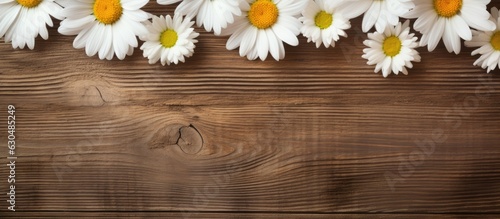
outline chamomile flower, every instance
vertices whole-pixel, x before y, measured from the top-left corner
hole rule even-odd
[[[364,44],[369,47],[363,50],[364,54],[362,57],[368,60],[367,65],[376,65],[375,70],[376,73],[382,70],[383,77],[387,77],[392,72],[397,75],[401,72],[406,75],[408,74],[406,67],[411,68],[413,67],[412,62],[420,62],[421,57],[415,49],[418,47],[417,37],[414,37],[414,33],[410,33],[409,21],[407,21],[403,24],[399,23],[395,26],[387,26],[384,32],[368,33],[368,39],[364,41]]]
[[[496,29],[492,31],[485,31],[487,32],[479,31],[472,31],[473,36],[471,41],[466,41],[465,45],[469,47],[480,47],[472,52],[472,56],[473,55],[481,54],[480,58],[474,62],[474,65],[482,67],[483,69],[487,69],[488,73],[493,70],[498,66],[500,69],[500,16],[499,11],[495,6],[491,10],[491,15],[490,20],[496,23]]]
[[[99,58],[111,60],[115,54],[119,60],[124,59],[126,55],[132,55],[134,48],[138,46],[137,36],[141,36],[147,34],[147,30],[143,23],[148,19],[148,14],[140,9],[149,2],[147,0],[74,0],[68,3],[62,11],[62,13],[66,18],[62,21],[58,30],[61,34],[68,35],[77,35],[72,45],[78,49],[85,48],[87,56],[93,56],[98,53]]]
[[[319,0],[314,1],[310,0],[306,8],[302,13],[303,17],[299,18],[304,24],[300,30],[303,35],[308,38],[308,42],[315,42],[318,49],[322,43],[327,49],[330,45],[335,46],[335,42],[339,40],[339,36],[347,37],[345,30],[351,27],[349,20],[345,18],[343,14],[349,12],[344,12],[338,8],[339,1]]]
[[[199,33],[194,32],[194,28],[192,28],[194,21],[191,21],[188,17],[183,20],[182,15],[177,14],[172,18],[169,14],[165,17],[161,16],[160,17],[154,16],[152,19],[152,24],[146,25],[150,33],[144,37],[145,42],[140,49],[143,50],[143,56],[148,58],[151,65],[161,60],[162,65],[173,63],[177,65],[179,61],[184,62],[186,57],[190,57],[194,54],[195,43],[199,42],[195,38],[199,36]]]
[[[239,7],[239,0],[169,0],[156,0],[160,4],[167,5],[182,1],[176,9],[174,14],[180,14],[192,18],[196,17],[196,24],[200,27],[203,25],[206,31],[209,32],[213,30],[215,35],[220,35],[222,29],[227,27],[227,25],[234,22],[234,16],[241,16],[241,11]]]
[[[486,6],[491,0],[414,0],[416,6],[414,10],[410,11],[406,16],[410,18],[418,18],[414,24],[414,29],[423,34],[420,42],[420,46],[427,46],[429,51],[433,51],[441,39],[442,39],[447,50],[451,53],[459,54],[461,49],[461,43],[460,38],[468,41],[472,39],[472,33],[470,27],[483,31],[491,31],[495,29],[495,23],[489,20],[490,15],[486,9]]]
[[[350,19],[358,16],[364,13],[362,24],[362,32],[368,32],[374,25],[377,32],[383,32],[386,26],[390,25],[395,26],[399,22],[399,18],[405,15],[409,11],[415,7],[413,0],[349,0],[344,2],[345,11],[351,12],[349,13],[355,16],[351,17],[347,17]]]
[[[35,39],[39,34],[44,40],[48,40],[49,35],[46,25],[53,27],[51,16],[61,20],[62,18],[59,14],[61,7],[52,0],[0,0],[0,38],[4,38],[4,42],[11,42],[14,49],[17,48],[24,49],[25,45],[30,49],[34,49],[35,43]]]
[[[230,25],[222,32],[232,34],[228,40],[226,46],[229,51],[239,47],[240,56],[245,56],[250,60],[254,60],[258,58],[265,60],[270,52],[274,60],[282,60],[285,56],[285,51],[283,42],[296,47],[299,43],[297,36],[300,32],[301,23],[297,17],[307,4],[307,1],[301,0],[245,0],[242,4],[242,15],[236,18],[234,23]]]

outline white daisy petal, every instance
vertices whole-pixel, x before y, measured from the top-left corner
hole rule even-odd
[[[102,34],[103,39],[101,40],[103,41],[102,44],[101,48],[99,50],[99,57],[101,60],[106,58],[110,49],[112,45],[112,30],[109,26],[105,26],[104,30]]]
[[[295,34],[294,34],[288,29],[278,24],[276,25],[274,25],[272,29],[276,33],[278,38],[282,40],[284,42],[288,44],[293,46],[297,46],[299,42],[298,39]]]
[[[203,25],[206,31],[212,31],[213,29],[215,35],[219,35],[222,33],[222,29],[227,27],[229,23],[230,24],[234,22],[234,16],[241,16],[241,10],[239,6],[238,1],[232,0],[162,0],[156,0],[160,4],[167,4],[165,5],[173,4],[177,2],[182,1],[178,6],[175,11],[175,13],[192,18],[196,17],[196,24],[201,27]]]
[[[457,33],[461,38],[468,41],[469,39],[470,41],[472,37],[472,33],[470,29],[471,28],[462,28],[468,25],[467,24],[463,19],[463,18],[459,16],[456,16],[450,19],[451,23],[452,24],[448,24],[448,26],[451,26]]]
[[[375,25],[377,32],[382,32],[387,25],[396,25],[399,21],[399,17],[405,16],[407,14],[415,7],[413,1],[405,0],[382,0],[384,1],[376,0],[348,0],[350,1],[345,1],[340,4],[339,7],[342,13],[346,13],[346,17],[349,19],[356,17],[364,13],[364,16],[362,22],[362,28],[363,32],[368,32]],[[332,3],[337,1],[331,1]]]
[[[447,48],[448,52],[455,52],[455,54],[459,54],[461,49],[460,40],[460,39],[457,33],[453,31],[454,29],[452,25],[447,25],[446,24],[445,29],[443,36],[443,40],[446,48]],[[451,20],[447,20],[446,22],[451,22]]]
[[[276,36],[271,29],[266,29],[266,34],[268,38],[269,44],[269,51],[274,59],[277,60],[281,60],[280,55],[278,41],[279,41]]]
[[[445,31],[446,19],[442,18],[438,18],[436,23],[435,24],[432,29],[434,30],[429,33],[430,34],[425,34],[425,33],[422,35],[429,35],[428,37],[428,41],[424,41],[425,37],[422,37],[422,41],[420,41],[420,45],[423,46],[427,44],[428,44],[428,51],[433,51],[437,46]]]
[[[367,32],[376,24],[379,19],[379,16],[381,12],[382,6],[382,5],[381,1],[374,1],[369,9],[365,12],[362,23],[362,28],[363,32]],[[377,29],[378,32],[383,31],[383,29]]]
[[[240,50],[240,56],[244,56],[247,54],[256,46],[255,43],[257,40],[259,34],[259,30],[258,30],[255,28],[247,28],[243,34],[241,35],[247,37],[247,40],[245,40],[241,41]]]
[[[256,45],[258,49],[259,58],[263,61],[266,59],[269,52],[269,46],[268,37],[265,30],[259,30],[257,39],[259,42],[260,43]]]

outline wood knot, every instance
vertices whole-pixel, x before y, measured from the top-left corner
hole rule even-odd
[[[178,146],[184,153],[189,154],[196,154],[201,151],[204,143],[201,133],[191,124],[187,125],[178,124],[174,124],[166,127],[156,132],[149,144],[149,149],[163,148],[169,146]]]

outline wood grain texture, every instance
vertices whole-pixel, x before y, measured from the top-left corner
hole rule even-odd
[[[463,218],[470,219],[474,219],[478,218],[483,219],[498,218],[500,215],[496,214],[477,214],[473,215],[469,214],[377,214],[351,214],[347,213],[341,214],[306,214],[278,213],[246,212],[242,213],[234,212],[204,213],[194,212],[190,216],[194,218],[205,218],[209,219],[230,218],[246,219],[261,218],[265,219],[278,218],[301,219],[328,219],[332,218],[353,219],[364,218],[387,219],[399,218],[416,219],[424,218],[455,219],[459,219]],[[179,212],[78,212],[77,215],[72,212],[42,212],[34,216],[32,212],[21,212],[17,213],[9,213],[8,216],[19,216],[25,218],[69,218],[67,217],[76,218],[182,218],[186,216],[185,213]]]
[[[348,39],[341,39],[336,48],[318,49],[301,37],[300,47],[287,47],[284,61],[249,61],[238,56],[238,52],[225,50],[226,37],[217,37],[202,31],[194,56],[179,66],[148,65],[139,50],[123,61],[102,61],[72,48],[72,37],[58,35],[53,27],[49,41],[37,40],[35,50],[14,50],[3,43],[0,48],[0,124],[6,124],[7,104],[16,105],[18,158],[16,169],[18,213],[7,212],[5,201],[0,210],[0,217],[91,218],[97,217],[231,218],[498,218],[500,213],[500,72],[496,70],[490,74],[471,65],[477,57],[470,57],[471,49],[464,48],[460,55],[448,54],[441,44],[432,54],[421,48],[422,62],[416,63],[409,76],[391,76],[385,80],[361,59],[363,34],[359,34],[360,19],[355,19]],[[171,12],[173,8],[151,2],[144,10],[156,14]],[[7,170],[2,163],[0,170],[0,191],[7,191]],[[0,142],[7,142],[7,125],[0,125]],[[0,154],[7,155],[7,146],[1,146]],[[494,0],[490,5],[500,5],[500,0]]]

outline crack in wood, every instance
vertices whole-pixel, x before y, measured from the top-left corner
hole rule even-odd
[[[152,149],[164,148],[168,146],[176,146],[180,148],[183,153],[190,154],[196,154],[200,152],[203,146],[204,142],[203,138],[199,130],[195,126],[191,124],[187,125],[177,124],[172,124],[156,132],[155,134],[149,143],[149,148]]]
[[[104,99],[102,94],[100,90],[97,86],[95,86],[93,87],[97,90],[100,97],[103,102],[103,105],[108,102]]]
[[[184,153],[191,154],[197,154],[202,149],[203,145],[203,138],[200,132],[191,124],[187,125],[189,126],[183,126],[179,128],[179,137],[176,142],[176,145],[178,145]]]

